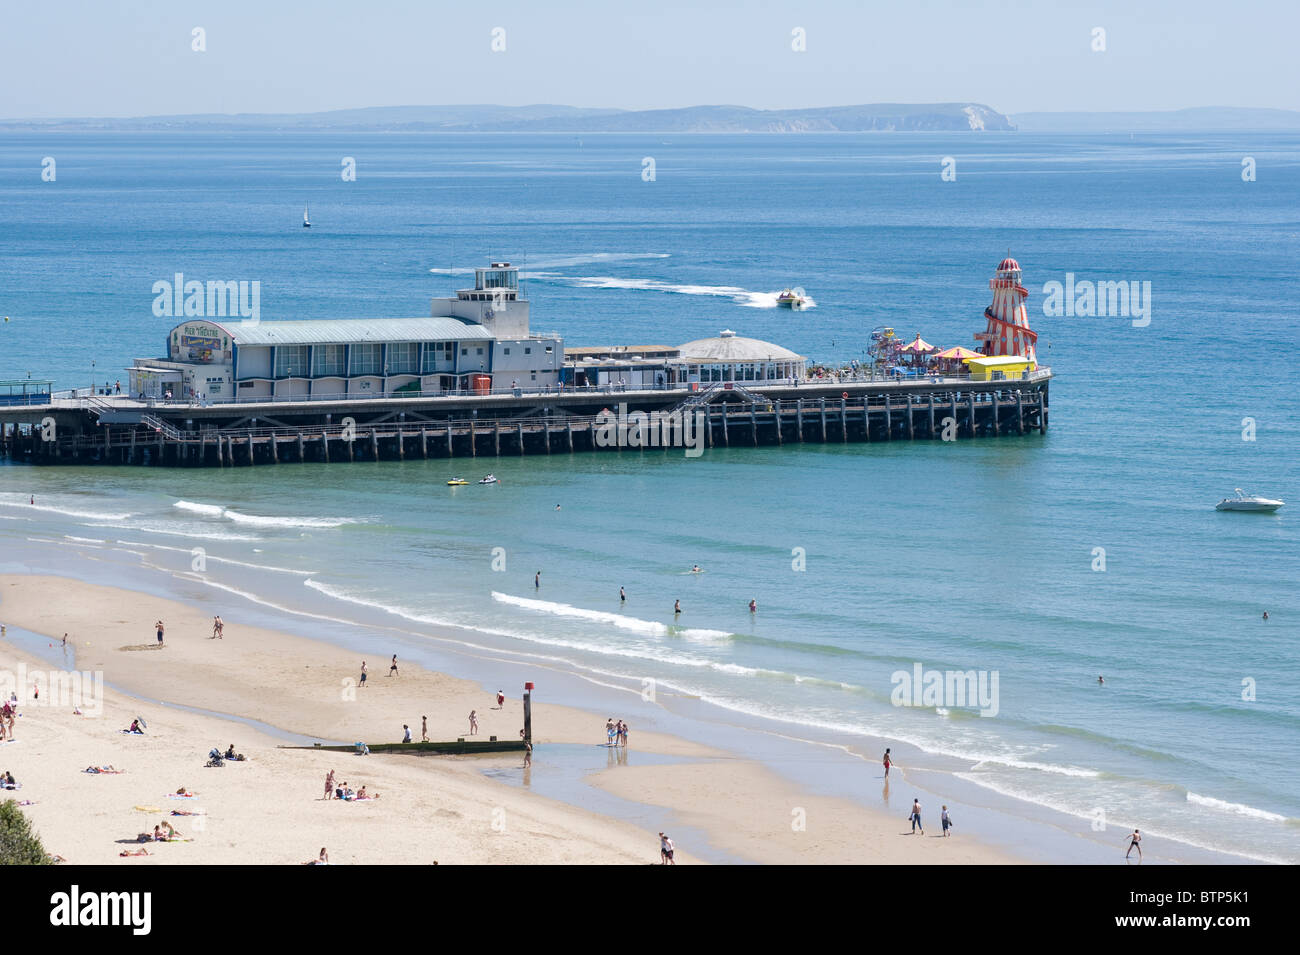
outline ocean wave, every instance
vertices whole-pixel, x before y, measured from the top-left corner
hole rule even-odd
[[[124,520],[132,516],[132,512],[112,513],[96,513],[68,508],[37,504],[31,504],[25,501],[0,500],[0,506],[54,514],[81,519],[102,520]]]
[[[170,524],[159,524],[151,522],[136,524],[108,523],[97,523],[86,525],[94,528],[113,529],[187,538],[199,540],[208,540],[242,542],[258,542],[264,538],[215,530],[197,530],[180,525]]]
[[[254,563],[219,556],[211,554],[205,554],[206,560],[258,570],[302,576],[309,576],[315,572]],[[192,553],[191,549],[151,543],[117,539],[116,543],[182,553],[187,555]]]
[[[1273,822],[1287,822],[1287,816],[1249,806],[1200,795],[1189,791],[1185,794],[1187,802],[1204,807],[1257,819]]]
[[[561,603],[515,596],[493,591],[491,595],[494,600],[533,611],[609,624],[626,630],[653,636],[679,636],[691,639],[710,641],[729,641],[732,635],[725,631],[695,628],[683,628],[605,611],[591,610]]]
[[[65,539],[73,542],[82,543],[94,544],[98,545],[107,543],[107,541],[102,539],[87,538],[70,535],[64,535]]]
[[[333,528],[349,524],[359,523],[359,519],[336,517],[320,518],[304,517],[266,516],[245,514],[221,506],[180,500],[173,503],[173,508],[207,516],[225,519],[236,523],[259,527],[270,527]]]

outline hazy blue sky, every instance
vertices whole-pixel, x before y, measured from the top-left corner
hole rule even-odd
[[[1161,0],[1157,2],[882,0],[642,0],[459,0],[438,0],[151,2],[21,2],[0,2],[0,117],[134,116],[166,113],[299,112],[378,105],[554,103],[642,108],[728,103],[765,108],[883,102],[979,101],[1000,111],[1166,109],[1205,105],[1300,107],[1300,0]],[[206,29],[207,52],[191,51],[193,27]],[[791,51],[791,30],[806,29],[807,52]],[[1106,52],[1091,50],[1094,27],[1106,29]],[[494,27],[505,28],[506,51],[490,50]]]

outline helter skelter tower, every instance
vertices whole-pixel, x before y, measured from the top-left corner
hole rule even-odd
[[[993,294],[992,304],[986,308],[984,314],[988,323],[985,331],[974,336],[982,345],[981,349],[985,355],[994,356],[1013,355],[1022,356],[1036,363],[1036,346],[1037,334],[1029,328],[1026,303],[1028,292],[1021,283],[1021,270],[1017,260],[1007,257],[999,264],[995,276],[988,282]]]

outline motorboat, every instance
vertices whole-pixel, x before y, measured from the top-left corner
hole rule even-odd
[[[446,482],[448,486],[466,486],[469,482],[463,478],[457,477]]]
[[[492,474],[489,474],[483,478],[477,483],[482,484],[492,484],[499,483],[498,479]]]
[[[777,304],[781,307],[785,307],[797,310],[804,308],[807,301],[807,297],[804,289],[800,287],[794,288],[785,288],[777,297]]]
[[[1235,497],[1227,498],[1216,504],[1216,510],[1227,511],[1273,512],[1283,506],[1285,502],[1253,495],[1247,495],[1241,488],[1237,488]]]

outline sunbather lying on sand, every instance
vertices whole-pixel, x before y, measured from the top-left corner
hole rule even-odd
[[[137,850],[124,850],[119,853],[119,856],[123,857],[148,856],[149,854],[145,848],[142,847]]]
[[[163,820],[160,826],[155,826],[153,837],[153,841],[181,841],[184,836],[167,821]],[[165,834],[162,829],[166,830]]]
[[[185,798],[194,798],[198,796],[197,792],[190,791],[184,787],[180,787],[174,794],[170,794],[174,797]]]
[[[92,774],[120,774],[124,772],[116,769],[110,764],[105,766],[88,766],[84,772]]]

